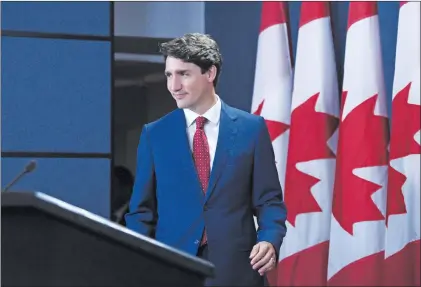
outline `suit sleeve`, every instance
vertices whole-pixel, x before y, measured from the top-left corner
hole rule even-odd
[[[258,236],[258,242],[263,241],[269,242],[274,246],[277,256],[284,237],[286,234],[286,226],[285,224],[287,211],[283,199],[282,189],[280,184],[275,162],[274,152],[269,133],[264,119],[260,118],[258,139],[255,147],[253,173],[253,203],[259,227],[257,232]]]
[[[137,167],[134,186],[129,206],[129,210],[125,217],[127,228],[146,236],[153,237],[155,236],[155,229],[157,221],[157,206],[155,186],[155,179],[154,164],[151,146],[148,136],[148,127],[146,124],[142,130],[137,152]]]

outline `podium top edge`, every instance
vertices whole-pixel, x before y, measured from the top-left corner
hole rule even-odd
[[[37,209],[76,225],[85,228],[119,242],[136,250],[139,250],[157,258],[168,261],[178,266],[198,273],[207,276],[214,276],[214,265],[210,262],[171,247],[152,238],[137,233],[125,227],[111,221],[107,219],[58,199],[40,192],[11,191],[1,193],[1,203],[2,209],[9,208],[29,207]]]

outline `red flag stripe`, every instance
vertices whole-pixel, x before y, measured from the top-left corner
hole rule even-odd
[[[264,1],[262,5],[262,17],[261,21],[260,32],[264,31],[266,29],[274,25],[286,23],[287,22],[287,18],[286,7],[285,3],[281,1],[276,1],[272,2]]]
[[[354,24],[359,21],[377,14],[377,3],[375,2],[364,1],[362,2],[350,2],[349,7],[348,28],[348,29]]]
[[[329,15],[329,3],[327,2],[303,2],[302,4],[300,22],[300,27],[314,20],[322,18],[330,16]]]

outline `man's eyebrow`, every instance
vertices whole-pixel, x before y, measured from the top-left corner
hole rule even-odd
[[[177,74],[181,74],[186,73],[191,71],[188,69],[184,69],[182,70],[175,70],[174,72]],[[171,75],[172,73],[173,72],[167,71],[165,71],[165,75]]]

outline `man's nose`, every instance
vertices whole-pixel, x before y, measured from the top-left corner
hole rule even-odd
[[[177,78],[179,77],[173,77],[171,80],[170,85],[171,91],[176,91],[181,90],[182,84],[181,86],[181,81]]]

